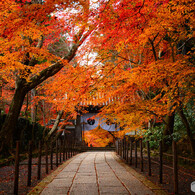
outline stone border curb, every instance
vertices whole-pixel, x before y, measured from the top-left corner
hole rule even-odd
[[[168,193],[163,189],[159,186],[153,183],[142,175],[134,170],[134,169],[129,166],[114,152],[112,154],[115,160],[129,172],[140,181],[147,187],[151,190],[157,195],[168,195]]]
[[[81,154],[82,153],[78,154],[64,162],[64,163],[57,168],[57,169],[47,176],[39,183],[27,194],[29,195],[35,195],[40,194],[47,185],[52,182],[53,179],[68,165],[73,160]]]

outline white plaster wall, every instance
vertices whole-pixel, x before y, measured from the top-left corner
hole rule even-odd
[[[111,131],[115,131],[119,130],[115,128],[116,125],[115,124],[107,125],[106,123],[106,119],[104,118],[99,117],[98,118],[97,113],[87,113],[81,116],[81,122],[82,130],[84,131],[88,131],[93,129],[97,127],[98,127],[99,124],[101,128],[105,130]],[[94,125],[91,125],[87,123],[87,119],[92,118],[92,116],[95,120],[95,121]]]

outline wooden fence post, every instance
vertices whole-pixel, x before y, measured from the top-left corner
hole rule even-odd
[[[122,152],[123,150],[122,155],[123,160],[125,157],[125,141],[123,137],[122,142],[122,146],[123,148]]]
[[[127,155],[128,145],[127,147],[128,143],[127,138],[125,138],[125,159],[127,162]]]
[[[119,143],[120,145],[120,155],[122,158],[122,139],[121,138]]]
[[[28,156],[28,173],[27,186],[31,186],[31,180],[32,166],[32,141],[29,141]]]
[[[72,144],[71,146],[72,143],[70,141],[69,146],[69,160],[71,158],[71,154],[72,152],[71,153],[72,149]]]
[[[18,141],[16,141],[16,148],[15,161],[15,165],[14,180],[14,194],[17,195],[18,193],[18,188],[19,174],[19,159],[20,161],[19,156],[19,152],[20,142]]]
[[[128,136],[127,141],[126,154],[126,162],[129,163],[129,138]]]
[[[70,154],[71,148],[70,150],[71,145],[70,147],[70,143],[69,141],[67,146],[68,152],[68,159],[70,159]]]
[[[73,141],[73,157],[75,154],[75,145]]]
[[[68,145],[66,140],[65,148],[66,147],[65,149],[66,153],[65,151],[66,155],[66,161],[68,158],[68,146],[67,148]]]
[[[137,169],[137,140],[135,140],[135,166]]]
[[[120,155],[122,159],[122,153],[123,155],[122,151],[123,153],[123,140],[121,138],[120,142],[121,142],[120,148],[121,146],[121,155]]]
[[[71,158],[73,155],[73,141],[71,144]]]
[[[64,129],[64,133],[63,146],[63,161],[65,161],[65,131]]]
[[[159,181],[162,185],[163,179],[163,160],[162,145],[162,141],[160,141],[159,148]]]
[[[51,140],[50,147],[50,153],[51,151],[50,156],[50,166],[52,171],[53,169],[53,142]]]
[[[143,171],[143,148],[142,139],[140,139],[140,167],[142,173]]]
[[[148,163],[148,175],[151,176],[151,164],[150,151],[150,145],[148,140],[147,143],[147,149]]]
[[[72,150],[73,148],[73,154],[72,152],[73,155],[71,156],[74,156],[74,147],[75,149],[74,145],[75,146],[73,141]]]
[[[117,142],[118,152],[117,152],[119,156],[120,154],[120,150],[119,143],[119,139],[117,139]]]
[[[172,144],[173,160],[173,173],[174,189],[174,194],[178,194],[178,161],[177,150],[177,146],[175,141],[173,139]]]
[[[69,141],[67,141],[67,145],[65,146],[67,146],[66,151],[67,149],[67,159],[69,159],[70,158],[69,153]]]
[[[115,140],[115,151],[117,155],[118,153],[117,150],[118,152],[117,147],[117,140]]]
[[[65,134],[66,136],[65,131],[64,129],[64,135],[63,148],[63,159],[65,162],[66,156],[65,157],[66,148],[66,139]]]
[[[127,144],[126,137],[124,137],[124,158],[126,162],[126,156]]]
[[[119,138],[117,141],[118,153],[117,151],[118,155],[120,155],[120,149],[119,145],[120,147]]]
[[[118,140],[116,140],[116,152],[118,155]]]
[[[46,174],[48,174],[48,143],[46,141],[45,146],[45,155],[46,169]]]
[[[121,158],[123,158],[123,139],[121,139]]]
[[[73,155],[73,141],[71,144],[71,158]]]
[[[73,147],[74,151],[74,155],[76,155],[76,144],[74,143]]]
[[[133,147],[132,138],[130,138],[130,163],[128,164],[132,165],[132,155]]]
[[[62,143],[61,145],[61,140],[59,138],[59,153],[60,165],[62,161],[61,160],[62,154],[61,156],[62,149],[61,151],[62,147],[61,149]]]
[[[39,141],[39,145],[38,156],[38,166],[37,177],[38,181],[41,177],[41,160],[42,150],[41,146],[42,148],[41,143],[41,141]]]
[[[119,156],[121,156],[121,138],[119,141]]]
[[[77,146],[75,142],[74,144],[74,155],[76,155],[76,150]]]
[[[58,168],[58,138],[56,141],[56,165]]]
[[[71,139],[70,148],[70,159],[72,156],[72,141]]]
[[[69,148],[69,158],[71,158],[71,155],[72,151],[71,153],[72,149],[72,144],[71,146],[72,143],[70,141]]]
[[[123,159],[125,159],[125,138],[123,138]]]
[[[121,156],[123,159],[124,150],[123,152],[124,148],[124,141],[125,140],[121,139]]]
[[[119,139],[119,156],[121,156],[121,139]]]

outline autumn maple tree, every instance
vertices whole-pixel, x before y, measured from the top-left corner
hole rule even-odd
[[[2,128],[0,136],[2,145],[1,149],[8,147],[12,139],[8,135],[13,135],[14,128],[27,92],[37,87],[44,94],[45,100],[56,106],[56,110],[63,112],[75,112],[75,106],[79,107],[81,102],[90,101],[103,107],[101,114],[115,123],[120,124],[121,128],[127,132],[138,128],[141,130],[155,125],[156,120],[164,123],[164,134],[172,136],[174,132],[174,119],[177,114],[186,128],[186,132],[193,154],[195,150],[195,143],[192,127],[185,112],[189,103],[193,100],[194,90],[193,86],[194,82],[194,2],[190,0],[166,0],[160,1],[152,0],[143,0],[131,1],[127,0],[75,1],[50,0],[44,1],[33,0],[29,1],[20,1],[8,0],[1,3],[0,17],[1,23],[0,37],[1,49],[0,61],[1,67],[0,82],[11,82],[16,81],[15,93],[5,122]],[[97,138],[93,132],[88,134],[88,138]],[[74,57],[74,62],[69,63]],[[90,54],[93,59],[89,59]]]
[[[172,1],[149,1],[145,0],[135,1],[122,1],[112,0],[103,6],[101,12],[99,19],[99,27],[98,32],[91,41],[92,48],[94,43],[99,46],[95,48],[100,62],[101,59],[101,66],[99,66],[99,71],[100,77],[97,86],[98,90],[106,92],[105,102],[109,97],[115,101],[103,108],[103,113],[111,119],[117,119],[117,121],[127,132],[131,130],[133,126],[140,129],[144,128],[148,122],[149,126],[154,125],[156,120],[163,122],[165,126],[164,131],[164,135],[172,135],[174,131],[174,117],[176,113],[180,116],[181,120],[185,126],[192,153],[195,151],[195,143],[192,128],[184,112],[188,103],[193,97],[194,59],[193,49],[194,41],[194,2],[189,0],[180,1],[176,0]]]
[[[99,126],[94,129],[90,131],[85,132],[84,135],[84,141],[88,144],[89,148],[90,146],[97,147],[105,147],[114,142],[114,135],[113,135],[107,131],[103,129]]]
[[[75,56],[77,50],[91,32],[89,25],[87,25],[89,2],[80,0],[76,1],[47,0],[47,1],[34,0],[30,1],[19,1],[10,0],[1,2],[0,15],[1,27],[0,34],[1,50],[0,48],[1,55],[0,59],[1,67],[1,78],[9,82],[9,79],[14,77],[16,85],[14,95],[5,121],[0,134],[1,144],[1,150],[8,148],[12,142],[12,137],[17,120],[26,94],[41,83],[58,72],[70,62]],[[59,29],[64,32],[69,39],[68,45],[69,47],[68,51],[61,57],[51,54],[47,48],[49,43],[52,42],[53,37],[58,37]]]

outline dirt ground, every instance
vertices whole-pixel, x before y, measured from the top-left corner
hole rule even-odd
[[[47,176],[46,171],[45,161],[45,157],[43,156],[41,162],[42,160],[43,165],[41,167],[41,179],[39,180],[37,180],[37,171],[38,167],[37,164],[38,158],[33,158],[32,164],[32,172],[31,183],[31,187],[27,187],[28,170],[27,161],[29,160],[25,160],[20,163],[21,164],[19,168],[20,169],[19,174],[19,187],[18,194],[23,195],[27,194],[31,189],[39,183],[43,178]],[[13,193],[14,179],[14,165],[10,165],[12,166],[5,166],[0,168],[0,194],[15,194]],[[57,168],[55,164],[56,160],[54,154],[53,161],[53,170],[50,169],[50,164],[49,167],[49,174],[55,170]],[[49,157],[49,161],[50,163],[50,159]]]
[[[152,175],[150,176],[148,176],[148,165],[146,157],[144,160],[144,172],[142,172],[141,173],[139,157],[138,160],[137,168],[135,168],[135,163],[134,165],[135,160],[133,157],[133,163],[131,166],[132,168],[138,172],[146,177],[147,179],[160,186],[164,189],[170,194],[175,194],[173,193],[174,188],[173,177],[173,171],[170,167],[172,166],[171,162],[166,161],[164,160],[163,164],[166,166],[163,166],[163,182],[161,185],[159,182],[159,165],[156,163],[152,161],[151,164],[151,171]],[[194,194],[191,190],[191,184],[194,180],[195,182],[195,170],[183,168],[184,167],[179,167],[178,178],[178,188],[179,194],[185,195],[189,195]],[[154,159],[152,160],[158,161],[158,159]]]

